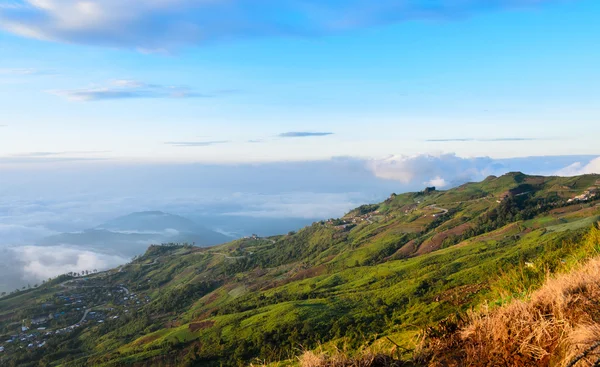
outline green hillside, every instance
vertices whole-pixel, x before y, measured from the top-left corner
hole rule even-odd
[[[213,366],[279,362],[294,364],[298,354],[316,347],[357,351],[363,347],[382,348],[396,347],[398,359],[410,361],[419,333],[452,315],[459,315],[485,301],[498,305],[540,285],[546,275],[590,255],[590,250],[581,239],[600,219],[600,175],[587,175],[569,178],[528,176],[518,172],[443,191],[430,188],[418,193],[393,194],[382,203],[360,206],[341,218],[321,221],[289,234],[265,238],[246,238],[206,249],[183,245],[151,246],[144,255],[119,269],[77,277],[65,275],[32,290],[17,292],[0,299],[0,343],[5,349],[0,356],[1,365],[36,366],[196,365]],[[30,330],[20,331],[24,324]]]

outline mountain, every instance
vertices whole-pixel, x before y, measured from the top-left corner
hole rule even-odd
[[[40,245],[69,245],[89,247],[105,251],[111,251],[132,256],[142,254],[149,245],[165,243],[192,243],[198,246],[209,246],[230,241],[232,238],[211,230],[183,217],[158,211],[149,211],[133,213],[113,219],[94,228],[75,233],[64,233],[47,237],[40,241]]]
[[[14,293],[0,299],[0,341],[18,335],[13,342],[5,343],[0,363],[27,366],[43,364],[69,366],[91,365],[182,366],[188,365],[221,366],[261,365],[283,361],[284,365],[321,366],[333,365],[330,354],[340,350],[347,361],[371,360],[380,362],[363,365],[435,366],[436,349],[454,345],[467,347],[469,343],[452,343],[471,314],[467,311],[486,305],[500,305],[526,298],[543,284],[548,274],[567,272],[598,254],[600,207],[600,175],[587,175],[567,178],[531,176],[516,172],[444,191],[431,187],[419,192],[392,195],[384,202],[360,206],[341,218],[320,221],[289,234],[267,237],[252,236],[209,248],[180,245],[151,246],[142,257],[118,269],[83,276],[63,275],[35,289]],[[42,325],[55,334],[40,333],[22,343],[21,320],[30,328]],[[552,359],[538,349],[522,351],[524,362],[532,352],[539,366],[547,366]],[[50,321],[39,316],[54,314]]]
[[[166,213],[159,211],[148,211],[144,212],[138,212],[119,217],[104,223],[96,228],[108,230],[115,232],[127,232],[131,231],[144,232],[162,232],[168,230],[172,230],[180,232],[199,233],[203,231],[208,232],[209,230],[201,227],[197,224],[186,218],[176,215]]]

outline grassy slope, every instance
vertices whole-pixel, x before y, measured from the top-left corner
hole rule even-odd
[[[490,365],[523,366],[591,366],[600,364],[600,352],[597,347],[600,336],[600,308],[597,301],[600,294],[600,229],[593,228],[582,242],[582,250],[592,256],[591,260],[564,267],[564,272],[557,275],[547,276],[542,286],[533,292],[529,292],[521,299],[515,299],[501,307],[484,307],[478,312],[471,313],[464,319],[454,323],[454,327],[429,333],[422,346],[421,364],[431,366],[486,366]]]
[[[139,318],[114,329],[90,328],[78,335],[79,353],[70,364],[175,363],[194,360],[205,365],[236,364],[258,357],[268,360],[285,359],[296,353],[299,345],[309,348],[319,343],[345,344],[350,348],[381,342],[383,336],[391,336],[396,342],[409,349],[413,347],[413,337],[421,329],[488,299],[499,299],[498,288],[512,288],[506,276],[528,261],[555,269],[576,250],[578,236],[598,219],[600,209],[595,202],[545,210],[526,220],[514,220],[441,249],[447,237],[463,235],[465,228],[475,228],[482,214],[501,208],[503,198],[509,194],[561,203],[595,185],[600,176],[589,175],[572,178],[532,177],[515,173],[469,184],[445,192],[413,193],[393,196],[381,204],[360,207],[344,217],[347,227],[340,227],[340,223],[316,223],[293,234],[263,239],[245,239],[206,249],[179,247],[155,247],[121,272],[111,272],[107,279],[110,284],[125,284],[133,290],[151,295],[153,302],[141,311]],[[33,293],[20,296],[23,302],[40,302],[40,298]],[[14,301],[1,299],[0,311],[14,308]],[[192,287],[197,284],[209,284],[209,290],[199,293]],[[514,295],[523,290],[513,286]]]

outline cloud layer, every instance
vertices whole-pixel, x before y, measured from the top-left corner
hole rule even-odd
[[[108,158],[104,157],[102,153],[110,153],[107,151],[64,151],[62,152],[32,152],[9,155],[10,156],[0,156],[0,164],[17,164],[40,163],[74,162],[81,161],[92,161],[107,160]]]
[[[480,180],[489,175],[499,175],[511,171],[548,175],[552,174],[571,175],[586,173],[600,173],[600,158],[593,156],[526,157],[516,159],[464,158],[451,154],[437,155],[395,156],[369,160],[349,157],[342,157],[323,161],[225,165],[191,164],[183,165],[99,165],[81,162],[47,171],[35,167],[3,168],[0,189],[0,289],[13,290],[14,286],[38,282],[42,278],[70,271],[80,271],[90,267],[95,268],[109,267],[125,261],[126,256],[105,248],[37,247],[43,237],[66,232],[80,232],[118,216],[138,211],[157,210],[183,215],[210,228],[242,235],[253,233],[284,233],[319,219],[341,216],[348,210],[364,203],[381,201],[391,193],[421,190],[427,185],[445,189],[470,181]],[[21,159],[52,159],[62,152],[34,152],[22,155]]]
[[[174,98],[178,99],[185,98],[205,98],[214,96],[209,94],[203,94],[196,92],[189,88],[184,86],[167,86],[155,84],[150,84],[133,80],[116,80],[109,83],[105,86],[80,89],[66,90],[55,90],[50,92],[73,101],[96,101],[122,99],[161,98]]]
[[[528,174],[557,175],[563,175],[567,176],[588,173],[600,173],[600,158],[585,156],[529,157],[506,159],[494,159],[487,157],[464,158],[453,154],[430,155],[425,154],[413,156],[391,156],[381,159],[374,159],[366,162],[368,167],[376,177],[383,179],[397,181],[402,184],[409,186],[418,183],[441,187],[454,186],[470,181],[476,181],[481,180],[490,175],[500,175],[510,171],[521,171]]]
[[[278,135],[278,137],[285,138],[291,138],[308,137],[312,137],[327,136],[335,134],[331,132],[286,132]]]
[[[0,248],[0,292],[9,292],[24,286],[38,284],[49,278],[70,272],[79,272],[87,270],[91,271],[95,269],[100,271],[116,267],[129,261],[126,257],[115,255],[110,255],[90,250],[64,246],[52,246],[48,247],[36,246],[23,246],[12,248]]]
[[[506,138],[460,138],[438,139],[429,139],[425,142],[499,142],[522,141],[534,141],[539,139],[531,138],[508,137]]]
[[[573,176],[587,174],[600,174],[600,157],[587,163],[579,161],[572,164],[565,168],[558,171],[557,174],[563,176]]]
[[[53,246],[49,247],[33,246],[25,246],[13,249],[17,258],[23,265],[24,275],[26,278],[45,279],[72,271],[77,272],[96,269],[103,270],[114,267],[127,262],[127,258],[115,255],[108,255],[88,250],[63,246]]]
[[[45,40],[134,48],[150,52],[161,52],[182,46],[201,44],[207,42],[259,36],[312,36],[381,24],[386,24],[418,19],[458,19],[480,12],[503,8],[529,7],[561,0],[463,0],[459,1],[393,0],[368,1],[364,0],[307,0],[303,1],[293,0],[270,1],[266,0],[215,0],[209,1],[181,0],[14,0],[0,6],[0,28],[18,35]]]
[[[165,142],[166,145],[168,145],[176,147],[204,147],[213,145],[224,144],[230,142],[228,141],[183,141],[179,142]]]
[[[367,163],[373,174],[380,178],[397,181],[404,184],[409,184],[416,181],[423,182],[428,184],[439,183],[444,183],[463,182],[478,178],[484,177],[497,172],[499,167],[494,167],[495,163],[492,159],[484,157],[478,158],[462,158],[452,154],[446,154],[437,156],[429,155],[405,156],[392,156],[382,159],[371,160]]]

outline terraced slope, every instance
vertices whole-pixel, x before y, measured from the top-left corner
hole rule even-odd
[[[89,322],[66,333],[37,339],[46,341],[45,346],[20,349],[11,344],[0,358],[2,363],[22,365],[161,365],[246,365],[256,360],[267,361],[294,360],[295,355],[320,344],[356,350],[365,345],[383,346],[394,342],[408,354],[415,346],[415,336],[425,328],[484,301],[501,299],[499,289],[515,295],[523,291],[522,286],[535,286],[546,274],[588,254],[579,240],[600,218],[599,175],[589,175],[570,178],[528,176],[521,173],[512,173],[445,191],[429,190],[392,196],[382,203],[361,206],[339,219],[323,220],[294,233],[266,238],[247,238],[211,248],[198,248],[181,245],[152,246],[142,257],[119,269],[75,279],[67,276],[31,291],[17,293],[0,300],[0,321],[4,337],[9,337],[24,320],[51,310],[65,312],[65,322],[59,316],[48,323],[57,327],[81,316],[64,298],[74,294],[104,317],[103,322]],[[535,269],[524,280],[519,272],[524,268]],[[124,287],[135,296],[120,293]]]

